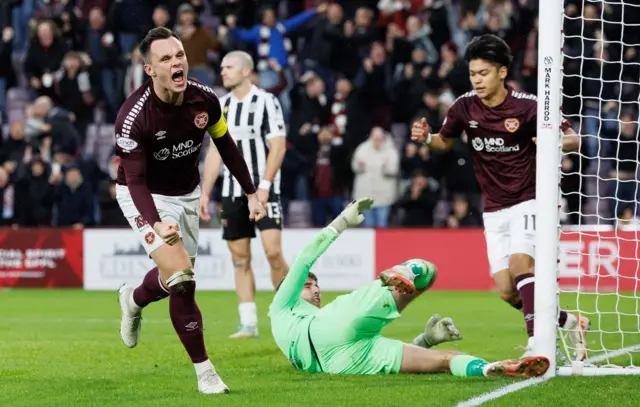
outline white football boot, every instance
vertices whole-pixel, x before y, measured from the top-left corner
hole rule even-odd
[[[120,333],[122,340],[127,347],[132,348],[137,345],[140,335],[142,317],[141,316],[141,310],[136,312],[132,310],[132,306],[130,303],[133,298],[133,288],[125,284],[123,284],[118,291],[118,298],[122,313],[120,328]]]
[[[208,368],[197,375],[198,383],[198,391],[205,394],[222,394],[229,393],[229,389],[217,373],[214,367],[210,367],[212,368]]]
[[[238,328],[238,331],[228,337],[231,339],[250,338],[254,338],[259,337],[259,335],[258,328],[254,326],[242,325]]]
[[[590,320],[586,317],[577,315],[569,314],[566,322],[562,329],[574,352],[573,356],[575,361],[584,361],[587,356],[587,345],[586,336],[587,332],[590,328]],[[532,336],[528,341],[525,351],[521,358],[522,359],[534,356],[534,339]],[[566,360],[565,356],[558,349],[557,356],[562,360]]]

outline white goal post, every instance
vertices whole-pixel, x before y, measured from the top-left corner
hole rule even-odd
[[[539,0],[538,60],[537,171],[537,216],[535,303],[535,352],[551,359],[551,366],[546,377],[577,375],[587,376],[640,374],[640,233],[637,227],[629,231],[622,231],[614,225],[615,220],[599,214],[598,210],[586,217],[598,218],[597,225],[584,223],[582,215],[587,212],[585,199],[581,199],[578,225],[560,226],[562,194],[560,184],[562,178],[561,123],[561,110],[563,102],[568,97],[562,86],[565,79],[576,76],[575,72],[565,72],[562,65],[573,59],[583,65],[584,60],[598,58],[597,55],[564,55],[563,47],[570,36],[563,29],[563,23],[581,24],[583,34],[585,22],[603,24],[602,20],[618,14],[599,14],[596,18],[584,17],[581,10],[577,15],[565,15],[564,0]],[[559,306],[571,313],[583,315],[591,319],[591,329],[587,335],[589,351],[585,362],[572,362],[572,350],[557,322]],[[582,185],[590,176],[595,184],[611,181],[599,166],[606,161],[599,143],[597,153],[591,160],[597,160],[595,173],[585,174],[585,169],[573,169],[573,175],[578,176]],[[585,117],[584,109],[569,117],[583,141],[590,136],[601,142],[602,134],[587,134],[583,121]],[[570,285],[563,285],[561,277],[566,275],[566,264],[570,261],[590,264],[576,267]],[[636,6],[625,0],[614,0],[605,2],[640,14],[640,3]],[[588,194],[587,198],[600,202],[603,192],[599,186]],[[603,1],[581,0],[583,8],[603,5]],[[624,50],[623,38],[608,38],[599,43],[616,43]],[[620,20],[604,22],[619,25],[624,33],[624,10]],[[617,86],[601,77],[602,86]],[[609,102],[600,92],[599,102],[603,105]],[[621,116],[619,112],[614,120],[617,127],[621,124]],[[600,261],[605,251],[609,254],[608,262]],[[599,115],[593,118],[600,121],[601,108],[595,108]],[[582,107],[584,99],[581,94],[577,96]],[[585,41],[573,32],[574,39]],[[573,246],[566,244],[568,234]],[[623,82],[621,73],[617,85]],[[624,64],[621,56],[616,62]],[[636,180],[636,197],[639,186]],[[584,78],[580,77],[581,88]]]

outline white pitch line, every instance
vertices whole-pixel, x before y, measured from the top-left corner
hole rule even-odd
[[[541,376],[540,378],[534,378],[514,383],[480,395],[459,403],[453,407],[472,407],[479,406],[485,403],[499,398],[509,394],[531,386],[537,385],[549,379]]]
[[[453,407],[472,407],[479,406],[489,401],[502,397],[506,395],[543,382],[550,378],[541,377],[543,378],[536,378],[514,383],[480,395],[465,401],[458,403]],[[607,353],[594,356],[584,361],[587,363],[596,363],[632,352],[640,350],[640,344],[638,344]]]
[[[586,359],[584,363],[596,363],[604,361],[608,359],[627,354],[627,353],[636,351],[640,350],[640,344],[636,344],[638,345],[634,345],[619,349],[615,351],[597,355],[593,357]]]

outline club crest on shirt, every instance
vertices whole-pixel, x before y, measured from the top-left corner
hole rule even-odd
[[[148,232],[144,237],[146,243],[149,245],[153,244],[154,240],[155,240],[155,236],[153,232]]]
[[[208,122],[208,113],[206,112],[199,112],[194,118],[194,123],[198,128],[203,129],[205,128]]]
[[[512,133],[513,133],[518,130],[518,129],[520,125],[519,120],[516,118],[508,118],[504,120],[504,126],[506,130]]]

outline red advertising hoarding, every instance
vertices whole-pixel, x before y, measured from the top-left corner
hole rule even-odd
[[[412,230],[390,229],[376,231],[376,266],[377,272],[411,258],[422,258],[431,261],[439,267],[439,275],[433,289],[444,290],[489,290],[494,288],[488,265],[484,235],[482,229],[430,230]],[[568,230],[562,232],[559,250],[560,287],[573,290],[578,288],[582,291],[628,291],[635,292],[640,286],[640,247],[638,231],[602,230],[583,228],[581,232]]]
[[[57,288],[82,288],[83,274],[83,230],[57,229],[0,229],[0,287]]]

